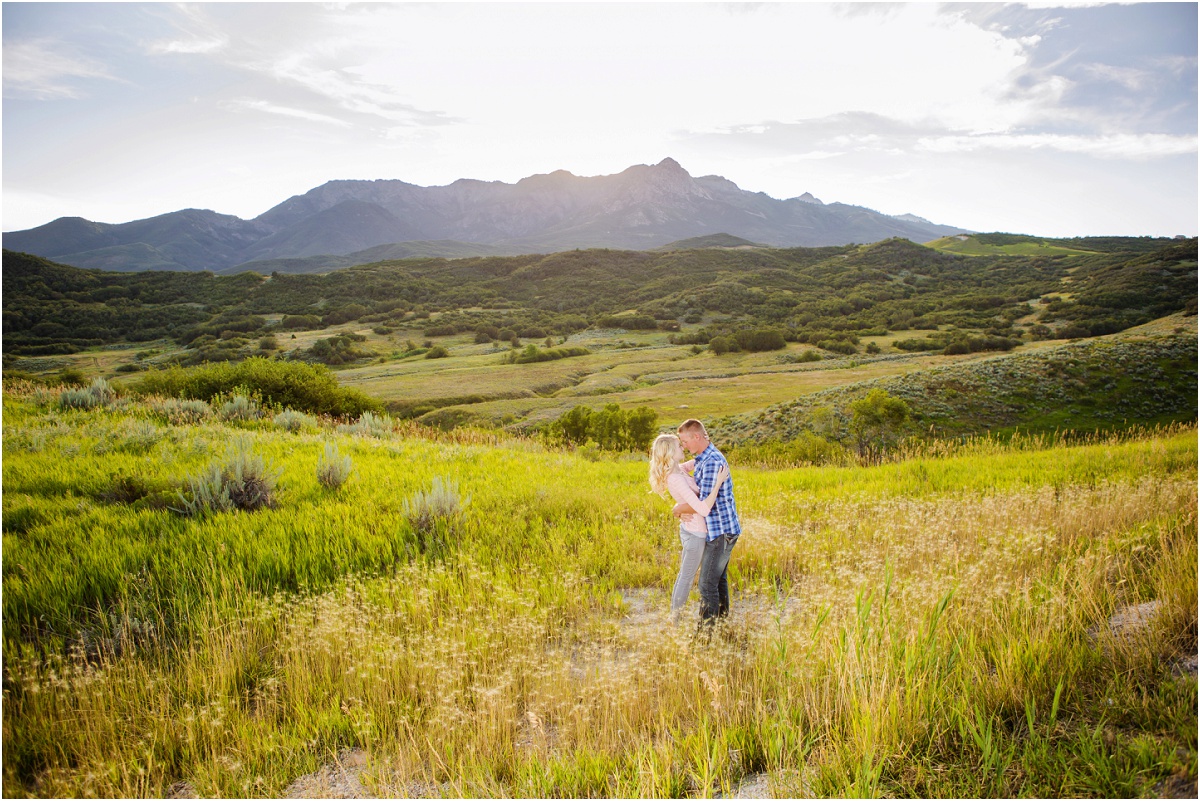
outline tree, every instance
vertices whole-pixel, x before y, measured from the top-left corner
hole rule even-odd
[[[617,403],[611,403],[592,415],[591,432],[593,437],[601,448],[607,450],[621,450],[625,442],[625,416]]]
[[[565,441],[572,444],[581,445],[587,442],[591,426],[592,410],[588,407],[579,405],[560,417],[558,421]]]
[[[656,434],[658,417],[657,413],[649,407],[643,406],[627,412],[626,427],[626,443],[628,448],[635,451],[648,449]]]
[[[902,426],[910,418],[910,409],[904,401],[891,395],[883,389],[872,389],[865,397],[851,403],[852,418],[849,429],[854,439],[860,458],[869,463],[877,463],[885,452],[894,445]]]

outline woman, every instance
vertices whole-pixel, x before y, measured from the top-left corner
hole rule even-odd
[[[650,454],[649,481],[652,490],[665,498],[669,495],[677,502],[674,512],[681,518],[680,535],[682,550],[680,568],[671,597],[671,612],[675,616],[686,602],[702,559],[708,532],[706,518],[722,485],[729,477],[728,469],[724,468],[716,475],[712,492],[703,500],[698,497],[698,488],[694,480],[683,469],[684,452],[677,435],[664,434],[657,437],[652,446]]]

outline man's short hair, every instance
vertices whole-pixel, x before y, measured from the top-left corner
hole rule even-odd
[[[703,424],[700,420],[692,418],[685,421],[678,426],[677,433],[681,434],[686,432],[691,433],[697,431],[707,437],[707,433]]]

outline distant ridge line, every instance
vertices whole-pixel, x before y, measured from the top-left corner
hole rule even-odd
[[[122,224],[99,223],[76,217],[64,217],[40,227],[2,234],[4,247],[78,266],[123,271],[154,269],[227,271],[286,263],[297,269],[336,269],[378,247],[389,258],[546,253],[585,248],[651,250],[693,240],[711,240],[700,247],[812,247],[864,244],[899,237],[921,243],[968,231],[933,223],[914,215],[888,216],[864,207],[817,201],[809,192],[783,201],[743,189],[721,176],[692,177],[675,159],[667,158],[654,165],[636,165],[614,175],[579,177],[565,170],[529,176],[513,184],[461,179],[445,186],[423,187],[395,179],[332,181],[288,199],[250,221],[208,210],[187,209]],[[742,244],[716,244],[721,236]]]

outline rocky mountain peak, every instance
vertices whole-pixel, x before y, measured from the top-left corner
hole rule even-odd
[[[785,247],[874,242],[899,236],[923,242],[963,230],[936,225],[910,214],[897,219],[860,207],[824,203],[810,193],[784,201],[747,190],[720,176],[693,177],[677,160],[667,157],[654,164],[638,164],[617,174],[585,177],[560,169],[511,183],[462,179],[445,186],[423,187],[397,180],[335,180],[287,200],[251,221],[209,211],[186,210],[130,223],[106,224],[68,218],[26,231],[4,233],[4,247],[48,257],[69,256],[68,264],[116,269],[222,269],[257,260],[344,256],[398,243],[451,241],[513,253],[545,253],[583,247],[644,249],[721,232],[748,242]],[[113,267],[113,248],[119,248],[120,266]]]

